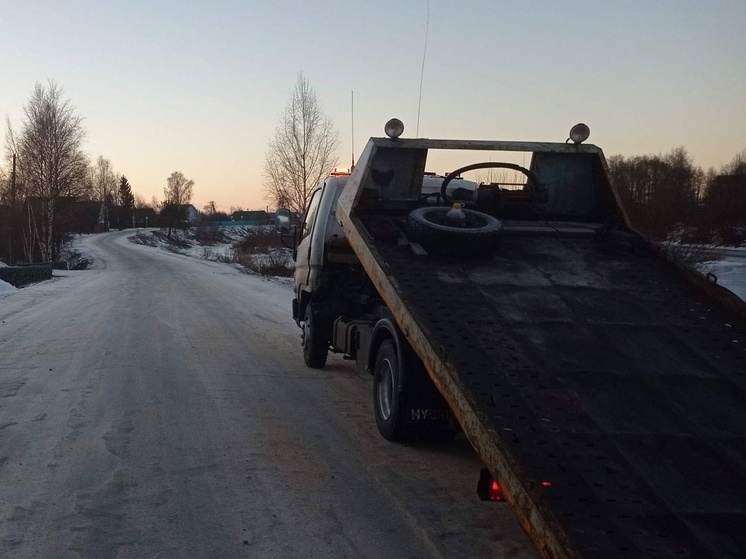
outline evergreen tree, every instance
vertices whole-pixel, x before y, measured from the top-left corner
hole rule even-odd
[[[131,187],[125,175],[123,175],[120,180],[119,191],[119,197],[121,205],[125,207],[130,209],[134,208],[134,196],[132,192]]]

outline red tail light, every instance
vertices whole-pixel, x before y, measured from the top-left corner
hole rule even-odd
[[[490,500],[497,501],[503,501],[504,499],[500,485],[497,481],[493,481],[490,491]]]
[[[506,501],[500,483],[493,477],[488,469],[483,468],[480,473],[480,477],[477,488],[477,492],[480,499],[484,501]],[[547,480],[541,482],[541,486],[544,488],[548,488],[552,487],[552,482]]]
[[[489,471],[485,468],[483,468],[480,473],[480,478],[478,483],[477,492],[480,499],[484,501],[505,501],[504,496],[499,482],[493,478]]]

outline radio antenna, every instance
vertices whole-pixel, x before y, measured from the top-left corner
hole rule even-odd
[[[429,6],[429,0],[427,2],[427,10],[426,31],[421,70],[419,93],[418,107],[417,120],[416,132],[416,136],[419,137],[419,133],[420,117],[423,83],[424,71],[428,40],[429,28],[429,17],[430,13]]]
[[[351,167],[350,171],[354,170],[355,161],[354,156],[354,89],[351,93]]]

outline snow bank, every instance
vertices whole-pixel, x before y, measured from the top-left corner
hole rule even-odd
[[[0,281],[0,293],[5,293],[13,291],[17,290],[16,289],[16,288],[10,284],[1,280]],[[4,267],[8,267],[8,265],[1,261],[0,262],[0,268]]]
[[[1,280],[0,281],[0,293],[4,293],[14,291],[16,291],[16,288],[10,284]]]
[[[718,280],[719,284],[729,289],[746,302],[746,247],[742,248],[722,247],[722,260],[708,263],[711,267]]]

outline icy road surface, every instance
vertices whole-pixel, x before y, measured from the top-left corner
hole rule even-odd
[[[463,437],[446,446],[388,444],[377,435],[371,407],[372,380],[336,356],[322,373],[305,368],[300,354],[299,331],[290,317],[291,288],[286,283],[249,276],[223,264],[212,263],[126,242],[127,232],[87,237],[88,249],[96,259],[96,270],[57,273],[54,280],[24,289],[0,291],[0,558],[17,558],[309,558],[536,557],[507,504],[478,502],[474,491],[480,464]]]

